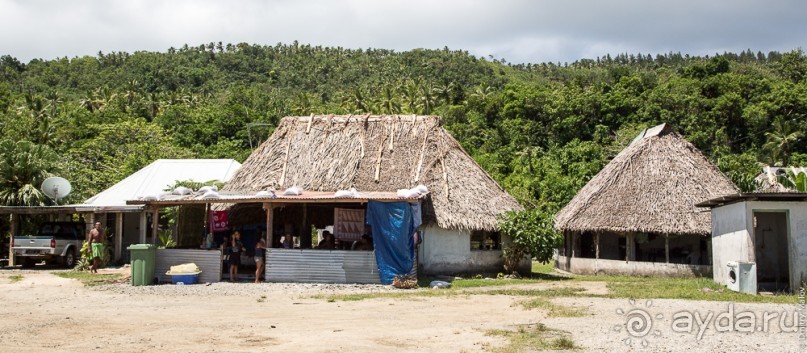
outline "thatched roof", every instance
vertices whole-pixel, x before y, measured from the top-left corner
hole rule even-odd
[[[568,231],[652,232],[672,234],[689,234],[708,235],[711,231],[711,220],[708,209],[694,207],[697,203],[719,196],[739,192],[733,183],[712,164],[696,148],[665,124],[646,130],[585,185],[570,202],[555,216],[555,226],[557,230]]]
[[[430,200],[424,208],[424,221],[432,221],[442,228],[492,230],[496,228],[498,214],[506,211],[523,209],[515,199],[504,191],[460,146],[441,126],[439,117],[431,116],[319,116],[283,118],[272,135],[251,154],[224,189],[245,192],[272,189],[281,190],[295,185],[310,191],[335,191],[355,187],[360,192],[408,189],[422,183],[429,188]]]

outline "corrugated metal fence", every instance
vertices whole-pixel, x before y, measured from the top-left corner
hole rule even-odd
[[[221,257],[221,253],[220,249],[210,250],[182,249],[158,249],[156,253],[155,275],[161,283],[171,282],[171,276],[164,274],[173,266],[188,263],[195,263],[202,271],[198,278],[200,283],[221,281],[222,264]]]
[[[374,251],[320,250],[280,249],[267,249],[266,260],[266,281],[271,282],[298,282],[321,283],[350,283],[379,284],[380,282]]]

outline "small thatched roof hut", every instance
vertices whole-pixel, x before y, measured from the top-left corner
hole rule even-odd
[[[644,131],[583,187],[571,201],[555,216],[555,228],[562,231],[591,232],[603,231],[620,233],[643,232],[708,235],[711,231],[711,220],[708,209],[694,207],[697,203],[719,196],[739,192],[732,182],[721,172],[699,151],[665,123]]]
[[[431,202],[424,206],[424,223],[431,222],[444,229],[483,230],[495,230],[498,214],[506,211],[522,209],[515,199],[504,191],[462,148],[441,125],[440,118],[435,116],[380,116],[374,115],[352,116],[313,116],[283,118],[272,135],[252,153],[225,187],[224,191],[252,192],[271,189],[281,190],[295,185],[309,191],[332,191],[356,188],[359,192],[392,191],[411,188],[422,183],[429,188]]]

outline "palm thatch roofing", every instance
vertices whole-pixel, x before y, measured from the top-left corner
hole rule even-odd
[[[555,217],[555,228],[562,231],[593,232],[601,231],[622,233],[635,232],[650,232],[672,234],[707,235],[711,233],[711,219],[708,209],[696,207],[697,203],[720,196],[739,192],[734,184],[708,160],[700,151],[665,124],[644,131],[626,148],[622,151],[601,171],[589,181]]]
[[[424,202],[424,223],[432,222],[441,228],[472,230],[496,230],[498,215],[503,212],[523,209],[516,200],[508,194],[466,153],[455,139],[442,127],[440,118],[435,116],[380,116],[374,115],[352,116],[312,116],[283,118],[271,136],[250,155],[230,181],[224,187],[224,191],[252,192],[272,189],[281,190],[295,185],[309,191],[334,191],[355,188],[360,192],[380,192],[408,189],[423,183],[429,188],[429,196]]]

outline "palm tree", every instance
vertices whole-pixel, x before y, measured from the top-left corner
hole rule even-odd
[[[470,97],[474,97],[482,101],[484,101],[493,94],[493,89],[489,86],[484,86],[484,87],[480,85],[476,87]]]
[[[401,112],[401,105],[396,94],[394,89],[390,85],[385,85],[382,91],[381,97],[379,98],[378,105],[380,107],[381,113],[388,114],[397,114]]]
[[[363,90],[359,88],[355,88],[352,92],[342,96],[340,106],[342,108],[346,111],[351,114],[357,114],[368,113],[374,110],[372,102],[367,96]]]
[[[456,85],[452,82],[437,86],[434,90],[440,102],[447,105],[453,103],[452,95],[456,89]]]
[[[420,90],[420,83],[417,81],[411,81],[404,86],[403,95],[403,99],[406,105],[407,111],[408,113],[417,114],[420,96],[419,92]]]
[[[305,92],[301,92],[293,103],[292,111],[297,115],[306,115],[310,114],[313,109],[311,99],[311,95]]]
[[[418,100],[419,101],[418,105],[421,109],[421,113],[426,115],[430,114],[434,108],[436,101],[436,96],[432,87],[430,83],[426,85],[421,85],[421,94]]]
[[[49,142],[54,133],[54,129],[51,125],[51,121],[55,117],[56,105],[62,99],[56,95],[50,94],[49,99],[53,100],[50,104],[53,115],[49,115],[49,108],[46,104],[44,99],[40,96],[29,93],[24,95],[25,101],[25,105],[21,106],[17,109],[18,114],[27,118],[33,124],[32,128],[39,131],[31,131],[33,137],[37,143],[45,144]]]
[[[773,122],[773,131],[765,133],[767,141],[763,146],[763,149],[770,151],[774,162],[782,161],[782,166],[788,166],[789,162],[790,153],[792,146],[798,143],[803,134],[804,133],[793,128],[791,123],[781,117],[777,117]]]
[[[136,79],[126,82],[124,90],[123,97],[125,100],[125,110],[132,106],[137,98],[140,94],[140,84]]]
[[[3,140],[0,144],[0,190],[0,204],[10,206],[37,206],[46,205],[51,202],[39,189],[40,184],[55,171],[57,162],[57,155],[48,147],[44,145],[39,145],[23,140],[19,141]]]
[[[153,121],[162,111],[163,107],[167,104],[161,100],[161,94],[154,92],[149,92],[144,95],[142,99],[142,104],[145,105],[147,112],[149,116],[149,121]]]

